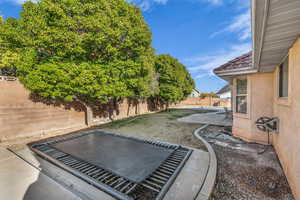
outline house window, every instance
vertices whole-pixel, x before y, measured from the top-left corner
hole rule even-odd
[[[241,113],[246,114],[247,112],[247,79],[237,79],[237,83],[236,81],[237,86],[236,89],[237,89],[236,102],[236,111],[237,113]]]
[[[289,69],[288,56],[284,61],[279,67],[279,97],[288,97],[288,83]]]

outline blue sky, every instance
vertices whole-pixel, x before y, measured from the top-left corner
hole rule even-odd
[[[153,44],[158,54],[165,53],[174,56],[187,66],[193,77],[199,90],[203,92],[215,92],[226,84],[226,82],[212,74],[212,70],[226,62],[251,50],[251,37],[249,0],[126,0],[132,3],[139,6],[143,11],[146,22],[148,23],[153,33]],[[7,17],[18,17],[22,4],[25,0],[0,0],[0,15]]]

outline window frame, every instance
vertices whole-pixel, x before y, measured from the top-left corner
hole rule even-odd
[[[289,54],[286,56],[285,56],[278,68],[278,74],[277,78],[278,84],[277,93],[277,97],[281,99],[288,99],[288,98],[290,95],[289,87],[290,85],[290,67]],[[283,68],[286,61],[287,63],[287,88],[286,86],[287,91],[287,95],[285,97],[283,92],[284,88],[283,84],[285,83],[283,82],[284,76],[284,70]]]
[[[235,113],[244,115],[248,115],[248,108],[249,110],[248,106],[249,104],[248,97],[249,91],[248,86],[249,82],[247,77],[244,77],[240,78],[236,78],[236,86],[235,91],[236,89],[235,93],[236,91],[235,100]],[[239,97],[244,97],[246,101],[246,112],[242,112],[238,110],[238,101]],[[239,80],[243,80],[246,81],[246,93],[244,94],[239,94],[238,91],[238,84]]]

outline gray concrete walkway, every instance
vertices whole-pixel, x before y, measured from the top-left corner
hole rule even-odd
[[[186,117],[180,118],[179,117],[178,121],[187,123],[191,123],[208,124],[220,126],[232,126],[232,120],[228,118],[226,118],[225,114],[215,112],[213,113],[202,113],[190,115]]]
[[[22,147],[18,147],[17,149],[11,148],[12,151],[21,158],[22,161],[27,164],[28,163],[34,167],[31,168],[37,169],[37,171],[55,182],[58,186],[57,193],[60,193],[60,190],[66,188],[74,197],[72,200],[78,199],[83,200],[93,200],[97,199],[106,200],[114,200],[116,199],[98,189],[67,172],[54,165],[47,161],[37,156],[25,145]],[[57,198],[51,194],[48,194],[49,197],[53,196],[52,200],[58,200],[62,199],[70,200],[67,198]],[[38,195],[39,191],[35,190],[36,195]],[[19,200],[18,198],[10,200]],[[36,200],[44,200],[43,198]],[[1,178],[0,181],[1,183]],[[0,196],[1,198],[1,193]]]
[[[177,105],[172,107],[171,105],[171,108],[180,109],[185,109],[200,110],[210,110],[218,112],[223,111],[224,111],[224,107],[210,106],[205,106],[189,105]]]
[[[0,148],[0,199],[7,200],[61,200],[59,199],[68,200],[80,200],[80,198],[69,191],[53,180],[48,177],[32,166],[21,159],[11,152],[3,148]]]

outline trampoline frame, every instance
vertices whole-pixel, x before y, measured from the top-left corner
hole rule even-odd
[[[30,144],[30,149],[39,156],[49,161],[59,167],[67,171],[73,175],[83,180],[118,199],[127,200],[139,199],[139,195],[146,191],[151,192],[155,195],[155,200],[161,200],[164,196],[178,175],[191,154],[192,150],[189,148],[183,147],[179,145],[167,143],[139,137],[133,137],[122,134],[112,133],[98,129],[96,130],[81,131],[81,132],[68,135]],[[135,183],[106,169],[103,169],[98,166],[92,164],[81,159],[76,158],[71,155],[54,148],[50,145],[92,134],[101,134],[101,133],[124,138],[168,149],[174,149],[173,153],[142,183]],[[103,172],[105,180],[101,177],[95,178],[87,169],[99,171]],[[119,185],[118,187],[108,182],[108,177]],[[80,163],[75,166],[70,165],[73,163]],[[105,177],[105,173],[108,175]],[[82,166],[84,167],[77,167]]]

